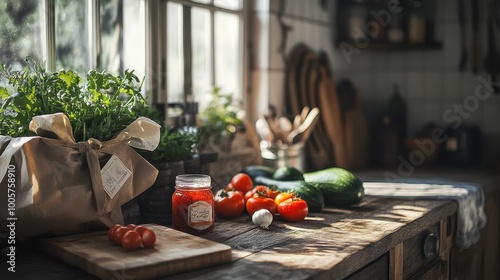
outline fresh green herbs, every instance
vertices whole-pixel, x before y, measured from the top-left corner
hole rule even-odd
[[[243,112],[236,103],[232,95],[226,94],[221,94],[221,87],[214,86],[212,92],[212,99],[208,106],[201,114],[202,121],[200,130],[202,145],[202,149],[212,145],[220,145],[223,141],[223,139],[234,134],[237,130],[237,127],[243,125],[243,121],[239,116],[239,112]]]
[[[199,133],[195,130],[184,130],[172,130],[174,131],[162,130],[160,142],[157,148],[154,152],[141,152],[141,155],[151,162],[171,162],[182,161],[192,159],[194,154],[197,152],[199,143]]]
[[[9,84],[0,88],[0,135],[8,135],[13,137],[28,136],[33,134],[29,130],[29,124],[33,116],[62,112],[67,115],[71,123],[76,141],[85,141],[89,138],[94,138],[104,141],[112,138],[138,117],[138,113],[147,105],[140,91],[142,84],[138,77],[131,71],[126,70],[123,76],[114,76],[104,71],[100,72],[92,70],[87,73],[85,84],[78,74],[70,70],[61,70],[51,74],[33,61],[26,59],[30,67],[20,71],[10,71],[6,65],[0,65],[0,77]]]

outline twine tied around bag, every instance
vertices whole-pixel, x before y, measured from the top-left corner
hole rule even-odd
[[[97,150],[101,149],[103,143],[98,140],[93,138],[91,138],[84,142],[79,142],[77,143],[78,147],[78,150],[80,154],[86,154],[88,150]]]

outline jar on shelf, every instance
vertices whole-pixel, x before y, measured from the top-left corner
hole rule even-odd
[[[422,4],[422,2],[418,0],[414,0],[411,4],[411,11],[408,24],[409,42],[412,43],[424,43],[426,36],[426,22],[424,10]]]
[[[213,194],[211,188],[211,176],[202,174],[185,174],[176,176],[176,183],[175,190],[172,196],[172,226],[174,229],[195,235],[202,235],[212,232],[214,228],[214,207]]]
[[[363,39],[366,35],[365,34],[365,29],[367,10],[367,2],[364,0],[352,0],[352,5],[350,8],[350,12],[348,20],[348,37],[353,40],[359,40]]]

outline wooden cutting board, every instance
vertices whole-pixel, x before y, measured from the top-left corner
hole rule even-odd
[[[349,168],[350,164],[345,135],[345,128],[342,116],[341,108],[338,99],[335,86],[332,79],[329,76],[325,67],[320,67],[320,73],[322,76],[322,81],[320,85],[319,93],[320,107],[322,114],[321,116],[325,124],[326,133],[333,147],[334,158],[336,167]]]
[[[102,279],[109,279],[127,276],[127,279],[149,279],[181,272],[194,270],[231,261],[231,247],[185,233],[163,226],[152,224],[144,225],[156,233],[157,240],[154,248],[143,248],[133,251],[127,251],[109,241],[107,237],[107,232],[103,231],[85,234],[44,239],[37,244],[41,250],[69,264],[84,270]]]

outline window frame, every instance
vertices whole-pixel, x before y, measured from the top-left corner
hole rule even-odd
[[[191,8],[195,7],[209,10],[211,23],[210,30],[211,58],[210,56],[211,75],[210,80],[212,84],[215,84],[216,78],[215,27],[215,12],[223,12],[237,15],[240,23],[239,38],[241,45],[238,56],[241,63],[239,77],[239,86],[240,94],[243,104],[247,104],[246,100],[246,96],[248,92],[248,70],[249,6],[248,1],[243,0],[241,10],[233,10],[215,6],[213,0],[208,4],[201,3],[185,0],[162,0],[158,1],[147,1],[147,12],[146,19],[148,28],[147,37],[147,65],[152,74],[148,84],[154,101],[157,104],[168,104],[167,77],[167,36],[167,4],[170,2],[182,5],[185,12],[187,7]],[[185,67],[187,63],[184,63],[184,99],[192,92],[192,67]],[[189,41],[187,45],[191,47],[191,31],[188,34],[183,36],[184,48],[184,61],[191,61],[192,57],[191,50],[186,51],[186,41]],[[183,16],[183,29],[186,23],[190,26],[190,17],[187,19]]]
[[[239,71],[239,84],[244,110],[247,105],[247,95],[251,92],[249,86],[249,59],[250,47],[249,43],[250,33],[250,6],[249,1],[243,0],[241,10],[233,10],[215,6],[213,0],[206,4],[185,0],[143,0],[146,7],[146,47],[145,68],[147,96],[152,104],[159,105],[168,105],[167,78],[167,59],[166,55],[167,35],[166,11],[168,2],[178,3],[184,6],[197,7],[209,10],[211,19],[211,83],[215,84],[216,77],[215,31],[214,14],[218,11],[233,14],[239,17],[240,25],[239,40],[242,46],[239,51],[239,59],[242,64]],[[87,47],[89,51],[88,60],[90,69],[101,69],[102,65],[101,61],[100,14],[100,0],[85,0],[86,12]],[[44,30],[43,53],[45,57],[45,65],[48,71],[56,71],[55,66],[56,53],[55,12],[55,0],[43,0],[42,5],[45,26]],[[190,85],[184,86],[186,96],[191,92],[192,80]],[[192,67],[188,76],[192,78]]]
[[[102,64],[101,65],[100,20],[100,0],[85,0],[86,12],[86,24],[88,48],[89,52],[88,56],[89,68],[100,69]],[[55,0],[43,0],[43,9],[45,29],[43,29],[45,33],[44,35],[45,39],[44,54],[46,58],[45,66],[48,71],[56,71],[55,67],[56,63],[56,47],[55,4]]]

